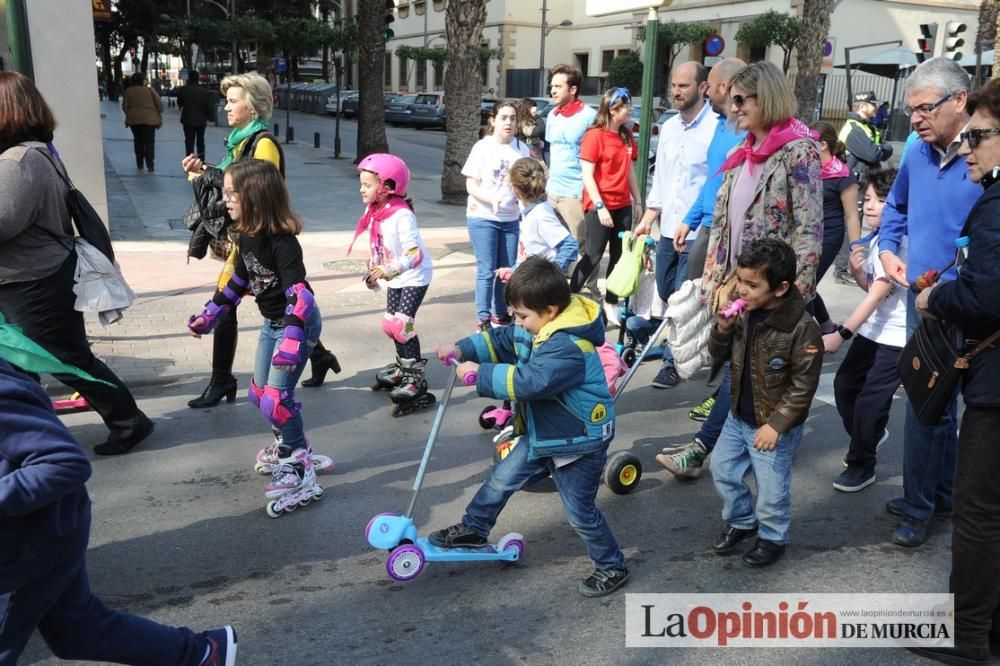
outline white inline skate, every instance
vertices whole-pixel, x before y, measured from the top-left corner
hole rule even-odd
[[[300,506],[306,506],[314,500],[320,500],[323,495],[323,489],[316,483],[316,474],[310,457],[306,449],[298,449],[291,455],[291,462],[283,463],[274,470],[272,482],[265,487],[265,496],[270,499],[266,506],[267,515],[272,518],[278,518],[284,513],[290,513]]]
[[[272,427],[274,438],[272,444],[258,451],[256,457],[254,469],[258,474],[272,474],[279,464],[292,462],[291,450],[283,445],[282,436],[279,429]],[[313,467],[316,473],[332,473],[336,467],[332,457],[312,452],[310,443],[307,438],[307,446],[312,462]]]

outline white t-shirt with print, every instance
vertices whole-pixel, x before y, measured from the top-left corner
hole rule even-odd
[[[877,343],[900,348],[904,347],[907,341],[906,318],[906,288],[890,280],[892,286],[889,295],[879,303],[872,315],[858,328],[857,333]],[[870,243],[864,269],[870,284],[879,279],[888,279],[878,255],[878,236],[876,235]],[[905,263],[906,251],[906,238],[904,237],[897,254]]]
[[[528,146],[515,138],[508,144],[499,143],[493,136],[487,136],[477,142],[473,147],[461,172],[463,176],[478,180],[483,191],[490,196],[500,195],[502,198],[497,215],[493,213],[493,209],[471,195],[468,198],[467,217],[480,218],[508,222],[518,220],[520,216],[518,203],[510,185],[509,170],[516,160],[531,155]]]
[[[431,281],[433,273],[431,257],[421,238],[414,213],[407,208],[403,208],[381,222],[382,251],[384,256],[377,263],[387,263],[404,255],[407,248],[418,247],[422,258],[418,265],[402,272],[386,284],[390,288],[416,287],[428,285]]]
[[[519,237],[517,263],[523,262],[528,256],[539,256],[551,261],[556,258],[556,246],[571,235],[556,215],[550,204],[546,201],[542,201],[525,208],[519,227]]]

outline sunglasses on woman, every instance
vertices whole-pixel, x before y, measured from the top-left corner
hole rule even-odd
[[[755,94],[745,94],[747,95],[733,94],[731,98],[733,105],[738,109],[742,109],[748,99],[755,98],[758,96]]]
[[[984,136],[1000,134],[1000,128],[982,128],[978,129],[971,129],[960,134],[960,142],[966,142],[967,140],[970,149],[976,149],[980,144]]]
[[[620,87],[613,92],[609,100],[608,106],[610,107],[615,105],[619,100],[624,104],[628,104],[630,101],[630,92],[628,88]]]

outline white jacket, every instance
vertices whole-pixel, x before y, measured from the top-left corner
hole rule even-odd
[[[685,281],[668,299],[665,318],[667,322],[666,329],[667,340],[673,355],[676,371],[683,380],[689,378],[703,367],[711,364],[711,358],[708,353],[707,347],[711,326],[712,316],[707,305],[700,300],[701,279]]]
[[[99,312],[99,319],[104,326],[114,323],[122,318],[124,310],[131,306],[135,299],[135,294],[127,284],[117,263],[112,264],[107,257],[84,239],[77,237],[75,241],[77,257],[74,292],[77,296],[75,308],[79,312],[94,311]]]

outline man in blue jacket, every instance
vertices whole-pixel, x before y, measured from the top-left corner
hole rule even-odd
[[[879,236],[879,255],[886,273],[893,280],[906,287],[922,273],[930,269],[941,270],[955,258],[954,240],[961,235],[962,224],[983,190],[970,179],[966,163],[959,157],[960,135],[969,120],[966,104],[970,90],[970,79],[959,63],[939,57],[924,62],[915,69],[906,84],[907,112],[921,140],[907,151],[885,206]],[[891,540],[898,545],[915,548],[926,541],[928,521],[934,516],[947,516],[952,514],[952,492],[957,444],[957,397],[952,401],[940,423],[935,426],[923,426],[908,403],[904,431],[903,496],[889,501],[887,512],[901,517]],[[912,291],[907,294],[907,331],[911,335],[919,320]],[[904,236],[908,238],[907,263],[903,262],[896,254]],[[953,267],[942,275],[943,280],[955,279]]]
[[[38,383],[15,369],[5,358],[16,362],[21,368],[35,372],[62,372],[98,381],[74,367],[64,365],[0,318],[0,666],[14,665],[36,627],[54,654],[62,660],[114,661],[119,663],[206,666],[231,666],[235,664],[236,634],[231,626],[197,634],[188,629],[165,626],[140,617],[110,610],[91,592],[84,556],[89,539],[91,504],[84,485],[91,473],[90,463],[78,443],[56,416],[49,399]]]

